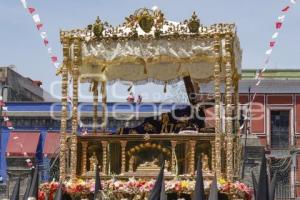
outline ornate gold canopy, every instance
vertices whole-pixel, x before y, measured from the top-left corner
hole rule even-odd
[[[126,18],[126,22],[121,25],[114,27],[105,22],[102,22],[98,17],[94,25],[88,25],[87,28],[68,31],[61,31],[61,39],[71,42],[70,49],[70,60],[74,60],[75,50],[75,46],[72,41],[76,38],[80,40],[79,48],[81,52],[78,58],[80,63],[78,67],[81,82],[91,82],[95,80],[104,81],[108,83],[112,83],[119,80],[130,81],[136,84],[148,81],[165,84],[177,81],[186,76],[190,76],[193,80],[202,82],[203,81],[207,82],[213,79],[214,73],[215,52],[214,47],[216,37],[220,39],[220,56],[225,55],[225,36],[231,38],[232,46],[231,52],[235,55],[231,61],[233,68],[239,70],[241,63],[241,52],[234,24],[215,24],[208,27],[203,26],[194,12],[190,19],[180,22],[167,21],[164,17],[163,13],[159,10],[154,11],[144,8],[138,10],[132,15]],[[224,63],[221,67],[221,79],[225,76]]]
[[[202,25],[194,12],[190,19],[179,23],[165,20],[164,16],[159,10],[139,9],[134,14],[129,16],[124,24],[114,27],[97,19],[95,24],[87,26],[87,28],[60,32],[63,49],[64,60],[60,71],[62,78],[62,97],[60,167],[60,179],[64,180],[66,176],[66,157],[67,147],[66,143],[67,131],[67,106],[69,75],[72,76],[72,129],[70,150],[72,159],[70,165],[70,179],[75,179],[77,174],[78,120],[78,82],[91,82],[94,99],[93,120],[93,128],[94,136],[97,136],[98,110],[98,87],[101,83],[102,107],[102,122],[101,126],[102,132],[98,137],[105,138],[106,116],[106,84],[121,80],[129,81],[135,83],[142,83],[148,81],[165,84],[188,78],[190,82],[203,82],[214,81],[214,103],[215,133],[212,134],[214,141],[211,148],[213,160],[213,167],[218,177],[226,176],[228,180],[233,180],[235,173],[239,167],[236,134],[239,128],[238,120],[232,120],[239,115],[238,102],[239,101],[238,90],[239,71],[241,66],[241,51],[236,33],[236,28],[234,24],[215,24],[208,27]],[[103,166],[106,166],[107,152],[107,141],[103,141]],[[190,172],[194,174],[195,158],[193,152],[189,160]],[[125,171],[125,156],[126,142],[122,147],[122,171]],[[196,140],[191,139],[191,152],[195,151]],[[225,90],[223,99],[220,88],[224,82]],[[224,103],[225,107],[225,114],[221,114],[221,107]],[[196,134],[199,140],[203,139],[204,135]],[[118,139],[118,135],[110,137]]]

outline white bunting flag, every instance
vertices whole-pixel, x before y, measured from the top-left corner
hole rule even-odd
[[[54,66],[57,68],[59,68],[60,63],[56,62],[55,61]]]
[[[47,50],[49,54],[52,54],[52,48],[50,46]]]
[[[5,120],[3,121],[9,121],[9,118],[7,117],[2,118]]]
[[[24,8],[27,9],[27,4],[26,0],[21,0],[21,4],[22,3]]]
[[[38,14],[36,14],[32,16],[34,22],[37,24],[41,22],[40,18]]]
[[[260,79],[256,84],[256,86],[260,85],[261,81]]]
[[[282,15],[278,17],[278,20],[282,22],[284,21],[285,17],[285,15]]]
[[[46,32],[41,32],[40,35],[42,38],[43,39],[47,38],[47,36]]]
[[[3,111],[7,111],[9,109],[5,106],[3,106],[2,109]]]
[[[8,129],[13,130],[15,128],[12,127],[8,127]]]
[[[276,32],[272,35],[272,39],[276,39],[278,37],[279,33],[277,32]]]
[[[296,4],[296,0],[292,0],[290,1],[292,4]]]
[[[265,54],[268,55],[270,55],[272,53],[272,49],[268,49]]]

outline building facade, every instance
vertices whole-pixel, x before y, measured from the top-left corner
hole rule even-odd
[[[42,82],[40,81],[31,80],[30,78],[21,75],[14,70],[17,69],[13,66],[10,66],[6,67],[0,67],[0,81],[1,97],[2,95],[4,101],[12,102],[29,101],[41,102],[44,101],[55,101],[55,99],[47,92],[41,88]]]

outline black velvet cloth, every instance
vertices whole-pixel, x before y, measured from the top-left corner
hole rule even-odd
[[[170,126],[172,123],[173,128],[172,132],[177,133],[180,131],[185,130],[196,130],[202,128],[204,128],[205,124],[204,120],[205,118],[205,113],[203,109],[201,108],[195,108],[191,106],[185,106],[185,107],[177,109],[176,109],[171,112],[165,113],[168,115],[169,119],[169,125],[168,130],[170,130]],[[143,134],[147,133],[150,134],[154,134],[161,133],[162,131],[162,127],[163,125],[161,120],[161,116],[155,116],[151,117],[145,118],[143,123],[136,127],[130,128],[124,128],[122,134],[128,134],[132,133],[139,134]],[[185,118],[187,119],[182,119]]]

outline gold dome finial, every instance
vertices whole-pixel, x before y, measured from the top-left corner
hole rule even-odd
[[[195,10],[192,15],[190,20],[188,22],[188,27],[191,33],[197,33],[199,32],[200,22],[199,18],[198,17],[195,12]]]

